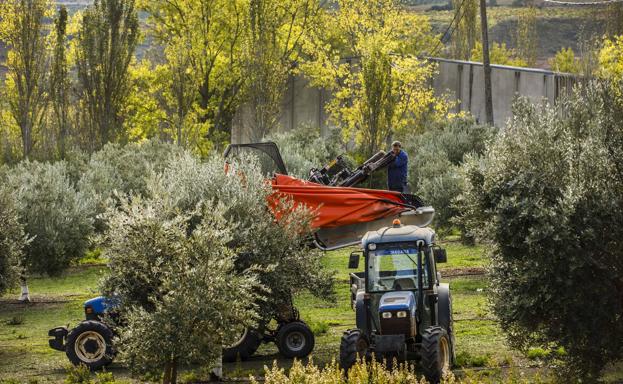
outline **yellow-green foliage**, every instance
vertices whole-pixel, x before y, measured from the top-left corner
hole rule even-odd
[[[527,63],[522,59],[517,57],[515,49],[507,48],[505,43],[494,43],[491,46],[489,51],[490,61],[493,64],[521,67],[526,67]],[[483,61],[482,46],[481,42],[477,42],[471,53],[471,61],[481,62]]]
[[[579,74],[581,71],[581,65],[580,60],[575,57],[574,51],[570,48],[561,48],[561,50],[557,52],[555,56],[548,61],[553,71],[567,73]]]
[[[393,133],[404,134],[422,130],[428,118],[446,113],[447,104],[435,96],[429,81],[435,70],[434,64],[415,57],[425,55],[433,50],[438,40],[433,36],[428,18],[419,14],[410,13],[397,6],[393,0],[340,0],[337,11],[325,14],[322,26],[318,28],[307,48],[310,59],[299,67],[311,79],[312,85],[323,87],[333,92],[334,96],[327,106],[332,118],[343,130],[344,135],[348,140],[354,137],[364,155],[369,155],[379,149]],[[345,57],[355,57],[353,61],[341,59]]]
[[[623,80],[623,35],[619,36],[611,39],[605,39],[603,47],[599,53],[599,64],[600,68],[599,72],[602,77],[614,80]]]

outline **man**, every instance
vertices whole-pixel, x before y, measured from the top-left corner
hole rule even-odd
[[[405,151],[401,150],[401,143],[395,140],[392,144],[392,152],[394,155],[394,160],[388,165],[388,190],[406,193],[407,191],[407,173],[408,157]]]

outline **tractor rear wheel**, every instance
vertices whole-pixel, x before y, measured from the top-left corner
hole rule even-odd
[[[108,365],[112,362],[114,353],[112,346],[113,333],[110,328],[103,323],[98,321],[91,320],[82,322],[69,332],[67,336],[65,350],[67,356],[73,365],[79,365],[81,364],[86,366],[91,370],[96,370]]]
[[[422,335],[421,364],[426,379],[432,384],[436,384],[441,381],[444,372],[450,369],[451,361],[451,342],[445,329],[438,326],[434,326],[425,329]]]
[[[277,333],[276,343],[280,353],[285,357],[290,358],[303,358],[309,355],[313,350],[315,343],[315,337],[308,325],[301,321],[295,321],[285,324],[280,327]]]
[[[351,367],[356,363],[358,359],[363,359],[367,358],[369,346],[369,342],[360,329],[351,329],[344,332],[341,339],[340,348],[340,365],[347,374]]]
[[[233,344],[223,349],[223,356],[222,360],[225,362],[234,362],[239,360],[242,361],[246,360],[254,354],[262,343],[262,337],[258,331],[246,328],[242,331],[240,338]]]

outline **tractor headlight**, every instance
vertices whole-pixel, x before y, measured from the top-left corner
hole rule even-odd
[[[407,312],[405,311],[398,311],[396,314],[397,318],[405,318],[407,316]]]
[[[392,317],[392,313],[390,312],[383,312],[382,315],[383,318],[388,319],[386,318],[390,318]]]
[[[368,245],[368,249],[372,251],[376,250],[377,247],[375,243],[371,243],[369,244]]]

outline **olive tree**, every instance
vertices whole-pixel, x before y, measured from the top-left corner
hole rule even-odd
[[[188,153],[184,153],[174,159],[161,175],[149,181],[149,196],[163,200],[172,211],[191,212],[201,201],[210,201],[223,204],[225,208],[223,215],[234,229],[228,245],[237,251],[236,266],[240,271],[257,264],[265,268],[259,275],[261,283],[272,291],[267,300],[260,303],[264,320],[285,315],[292,307],[291,299],[293,294],[305,290],[323,298],[333,298],[333,275],[323,267],[320,261],[321,253],[306,244],[311,232],[310,226],[313,216],[303,207],[292,209],[291,203],[285,199],[269,199],[273,191],[253,158],[242,159],[231,163],[227,172],[221,157],[214,157],[203,163]],[[274,211],[281,211],[280,220],[275,220]]]
[[[562,373],[589,381],[597,380],[604,366],[623,357],[623,262],[622,255],[623,217],[623,100],[615,95],[608,85],[592,84],[576,91],[575,95],[557,108],[531,105],[524,101],[518,104],[511,122],[490,147],[482,160],[471,160],[465,168],[466,189],[460,200],[464,210],[462,218],[470,230],[489,245],[491,260],[491,299],[494,310],[512,346],[522,350],[536,345],[556,352],[549,357],[561,359]]]
[[[141,196],[145,195],[147,188],[146,184],[149,177],[163,170],[168,163],[172,155],[180,152],[181,148],[175,145],[163,143],[154,140],[141,143],[134,143],[123,145],[109,143],[97,152],[93,153],[85,166],[77,183],[77,187],[79,191],[91,197],[94,201],[96,214],[103,214],[109,206],[117,204],[117,196],[124,197],[133,194]],[[100,217],[96,221],[96,229],[102,231],[104,224]]]
[[[456,117],[429,126],[426,132],[419,135],[413,135],[403,142],[404,148],[411,157],[409,164],[409,183],[413,192],[435,208],[435,225],[441,232],[451,229],[454,224],[454,219],[458,212],[458,207],[454,204],[454,200],[462,191],[463,185],[459,171],[466,155],[471,154],[479,157],[485,152],[486,143],[495,136],[497,128],[479,124],[471,117]]]
[[[184,363],[215,364],[220,360],[221,346],[232,342],[238,334],[232,324],[252,325],[257,317],[255,303],[264,291],[258,281],[253,267],[243,270],[235,269],[235,252],[227,245],[235,228],[223,218],[224,206],[207,201],[200,203],[193,211],[172,213],[161,199],[144,200],[135,196],[131,201],[124,199],[119,209],[110,216],[105,253],[110,261],[110,273],[103,281],[103,290],[106,295],[119,299],[126,324],[120,330],[117,346],[121,354],[129,363],[132,370],[141,373],[163,371],[163,383],[176,383],[177,366]]]
[[[20,220],[28,237],[32,239],[26,247],[22,264],[26,272],[47,274],[51,276],[58,276],[73,262],[83,256],[90,244],[89,238],[93,229],[93,205],[89,195],[77,192],[70,180],[65,161],[46,163],[24,161],[7,172],[5,186],[15,197]],[[28,289],[23,280],[22,299],[28,300]]]
[[[24,234],[23,227],[18,220],[18,216],[14,201],[11,194],[5,189],[0,189],[0,295],[4,294],[7,290],[15,286],[19,277],[20,270],[19,267],[20,261],[23,255],[23,249],[26,243],[26,238]]]

